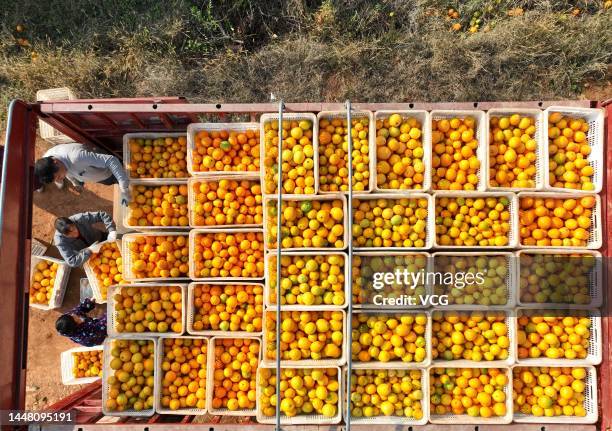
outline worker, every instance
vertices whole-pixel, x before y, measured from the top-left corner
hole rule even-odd
[[[95,346],[102,344],[107,334],[107,324],[106,313],[100,317],[89,317],[87,314],[94,310],[96,304],[94,300],[87,298],[77,306],[68,312],[59,317],[56,321],[56,329],[60,335],[68,337],[74,342],[87,347]]]
[[[98,212],[88,212],[76,214],[69,217],[61,217],[56,219],[54,224],[55,230],[54,242],[63,258],[69,266],[74,267],[80,266],[88,260],[92,253],[96,251],[92,246],[96,243],[107,240],[112,241],[116,240],[116,227],[111,216],[107,212],[100,211]],[[104,232],[92,226],[97,223],[103,223],[108,231]]]
[[[82,190],[85,182],[94,182],[106,185],[119,184],[122,205],[127,206],[130,200],[129,181],[127,174],[118,158],[112,155],[103,154],[89,150],[85,145],[74,143],[57,145],[48,150],[41,159],[37,160],[35,164],[35,182],[39,187],[54,181],[59,188],[63,187],[64,178],[68,179],[78,190]]]

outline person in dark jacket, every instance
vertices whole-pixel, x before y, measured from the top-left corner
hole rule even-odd
[[[111,216],[107,212],[100,211],[98,212],[88,212],[76,214],[68,218],[62,217],[55,220],[55,231],[54,242],[63,258],[69,266],[74,267],[80,266],[87,261],[94,251],[91,246],[95,243],[107,240],[111,241],[116,239],[116,227]],[[108,231],[104,232],[92,226],[96,223],[103,223]]]
[[[102,344],[107,334],[107,324],[106,313],[100,317],[89,317],[87,314],[94,310],[96,304],[94,300],[88,298],[68,312],[59,317],[56,322],[56,329],[60,335],[68,337],[74,342],[86,347],[96,346]]]

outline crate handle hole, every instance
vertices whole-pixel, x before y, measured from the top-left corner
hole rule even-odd
[[[474,431],[479,431],[479,427],[477,426],[475,426],[474,429]]]
[[[90,104],[89,106],[88,104],[88,110],[92,110],[93,108],[94,107]]]
[[[152,105],[153,109],[157,109],[158,105],[156,104],[154,104]]]
[[[541,102],[538,102],[538,106],[541,107],[543,106],[543,102],[539,101]]]
[[[214,427],[210,427],[209,430],[210,431],[214,431]]]
[[[409,426],[408,431],[413,431],[413,427],[411,426]]]
[[[478,106],[478,102],[474,102],[473,104],[474,108],[477,108]]]
[[[221,109],[222,105],[220,104],[216,104],[216,108],[219,109]]]
[[[540,429],[540,431],[546,431],[546,427],[544,426],[543,425]]]
[[[409,108],[412,108],[410,109],[414,108],[414,104],[412,103],[410,103],[409,106]]]

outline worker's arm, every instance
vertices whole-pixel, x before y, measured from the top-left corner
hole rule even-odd
[[[95,301],[89,298],[85,298],[82,302],[67,313],[68,314],[76,315],[84,318],[89,316],[86,315],[94,309],[96,304]]]
[[[92,225],[96,223],[103,223],[109,233],[116,230],[116,226],[111,216],[107,212],[101,211],[95,212],[86,212],[78,214],[70,217],[75,223],[80,224]]]
[[[129,181],[128,176],[121,163],[115,156],[93,152],[92,151],[80,150],[78,157],[84,159],[88,165],[100,168],[105,168],[109,169],[117,180],[120,188],[122,192],[127,192],[129,189]]]
[[[73,249],[70,245],[60,239],[58,241],[58,237],[56,235],[55,244],[64,260],[70,267],[79,267],[83,265],[91,256],[92,252],[89,248],[78,250]]]

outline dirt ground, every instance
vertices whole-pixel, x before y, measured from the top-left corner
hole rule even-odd
[[[75,268],[71,272],[62,308],[46,311],[30,307],[29,322],[27,370],[26,410],[40,409],[61,399],[82,387],[78,385],[66,386],[61,383],[60,360],[60,352],[79,346],[67,338],[59,335],[54,328],[55,320],[64,312],[78,304],[80,279],[86,277],[82,268]],[[56,217],[67,216],[84,211],[103,210],[112,214],[113,207],[112,203],[113,193],[112,187],[96,184],[87,184],[85,190],[80,194],[67,186],[61,191],[53,185],[46,187],[43,193],[34,193],[33,223],[32,230],[33,237],[39,240],[49,247],[46,253],[47,256],[60,257],[57,249],[50,245],[53,238],[53,222]],[[36,158],[41,157],[51,145],[38,138],[36,145]],[[103,310],[105,305],[97,307]]]

